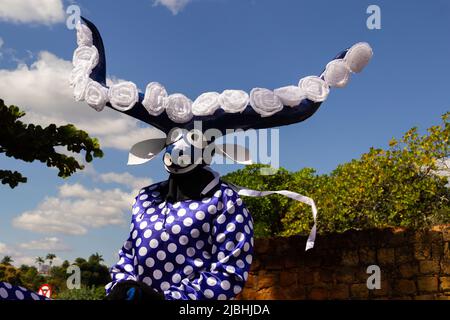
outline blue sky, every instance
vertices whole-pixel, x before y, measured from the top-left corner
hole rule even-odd
[[[439,122],[439,116],[448,110],[449,97],[450,43],[447,39],[450,28],[450,3],[445,0],[423,1],[375,1],[227,0],[191,0],[174,15],[176,0],[155,4],[153,0],[114,1],[70,1],[52,0],[53,16],[36,18],[25,15],[16,17],[0,6],[0,76],[0,96],[9,104],[18,104],[31,114],[30,120],[72,123],[94,130],[91,134],[99,137],[105,148],[105,157],[97,161],[85,172],[64,180],[58,178],[55,171],[38,163],[26,164],[0,157],[1,168],[20,170],[29,178],[29,182],[13,190],[0,188],[0,254],[13,254],[17,261],[29,262],[31,258],[53,251],[62,259],[72,259],[95,252],[103,254],[107,264],[113,263],[115,253],[127,236],[129,218],[126,205],[119,203],[114,212],[97,221],[93,205],[98,204],[99,216],[103,209],[98,198],[118,195],[125,197],[137,186],[132,181],[137,176],[143,184],[148,179],[159,181],[167,176],[159,159],[141,167],[126,167],[127,142],[138,142],[132,137],[123,141],[124,136],[138,132],[140,138],[149,130],[114,112],[96,113],[85,104],[72,102],[64,93],[55,92],[58,86],[44,86],[44,80],[63,76],[76,46],[74,31],[66,28],[60,5],[79,4],[83,14],[98,26],[105,41],[108,77],[133,81],[143,90],[149,81],[159,81],[171,92],[181,92],[193,99],[203,92],[237,88],[248,92],[255,87],[275,88],[296,83],[302,77],[320,73],[328,61],[341,50],[359,41],[369,42],[374,50],[374,58],[363,73],[355,75],[346,89],[334,89],[319,111],[306,122],[280,128],[280,164],[292,171],[311,166],[321,173],[329,172],[339,164],[357,157],[372,146],[385,147],[390,138],[399,136],[414,125],[424,129]],[[70,222],[69,226],[50,233],[42,222],[45,218],[40,210],[51,205],[56,205],[52,218],[59,219],[58,210],[76,214],[76,208],[85,205],[93,210],[92,223],[61,219]],[[381,30],[369,30],[366,26],[366,9],[371,3],[381,7]],[[240,166],[217,166],[216,170],[223,174]],[[93,194],[91,201],[83,202],[83,191]],[[64,195],[64,191],[79,192],[78,197]],[[23,7],[32,1],[22,0]]]

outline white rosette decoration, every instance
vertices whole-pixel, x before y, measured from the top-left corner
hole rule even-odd
[[[371,47],[368,43],[362,42],[354,45],[349,49],[344,59],[348,66],[352,72],[357,73],[361,72],[371,59],[373,55],[373,52]]]
[[[287,86],[279,88],[274,90],[274,94],[280,99],[284,106],[285,105],[291,107],[298,106],[302,100],[306,98],[306,93],[297,86],[290,85],[292,86]]]
[[[192,109],[192,101],[182,94],[173,94],[168,97],[166,105],[166,112],[170,120],[176,123],[185,123],[191,120],[193,116]]]
[[[92,46],[93,44],[93,39],[91,30],[85,25],[80,22],[78,22],[76,26],[77,34],[77,43],[79,47],[84,46]]]
[[[75,85],[77,82],[79,77],[87,76],[91,73],[89,73],[89,69],[84,63],[73,68],[70,75],[69,80],[70,85],[71,87],[75,87]]]
[[[305,92],[308,99],[314,102],[321,102],[325,101],[328,96],[330,90],[328,85],[325,81],[320,78],[316,76],[309,76],[300,80],[299,85],[300,89],[301,89]]]
[[[85,96],[85,91],[87,86],[91,80],[87,74],[80,74],[74,81],[73,87],[73,91],[74,99],[77,101],[83,101]]]
[[[156,82],[150,82],[147,86],[144,98],[142,103],[145,108],[150,115],[154,116],[158,116],[164,111],[165,107],[165,101],[168,95],[166,90],[160,83]]]
[[[94,46],[82,46],[77,48],[74,52],[73,57],[73,64],[75,67],[81,65],[85,65],[90,71],[98,64],[99,60],[99,54],[97,48]]]
[[[138,101],[139,96],[137,87],[134,83],[130,82],[120,82],[122,83],[115,84],[110,87],[108,93],[108,97],[111,104],[114,108],[120,111],[126,111],[132,108]]]
[[[277,112],[281,111],[283,107],[281,100],[270,90],[262,88],[254,88],[250,94],[250,103],[254,110],[258,113],[263,117],[271,116]]]
[[[341,59],[336,59],[327,64],[324,74],[324,79],[330,87],[342,88],[346,86],[349,82],[351,73],[350,69],[345,61]]]
[[[234,113],[243,112],[249,103],[249,95],[245,91],[239,90],[225,90],[220,94],[219,99],[219,103],[221,107],[225,112],[230,113]]]
[[[86,86],[85,95],[85,99],[86,103],[97,111],[102,111],[106,104],[108,100],[108,89],[103,86],[99,83],[95,81],[89,81],[88,85]]]
[[[214,114],[215,111],[220,107],[219,100],[219,93],[215,92],[208,92],[200,95],[194,102],[192,106],[192,111],[193,115],[198,116],[205,116]]]

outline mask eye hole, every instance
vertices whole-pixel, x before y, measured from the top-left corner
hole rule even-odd
[[[171,166],[173,164],[171,155],[169,153],[165,153],[164,158],[164,164],[167,166]]]

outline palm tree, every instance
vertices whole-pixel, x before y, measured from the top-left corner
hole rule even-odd
[[[104,261],[103,256],[97,252],[96,253],[91,255],[89,258],[89,262],[95,264],[99,264]]]
[[[35,261],[38,265],[39,267],[39,271],[41,270],[42,264],[46,261],[41,257],[37,257],[35,260]]]
[[[50,268],[52,267],[52,263],[54,258],[56,258],[56,255],[52,253],[48,253],[46,257],[46,260],[50,261],[49,262]]]
[[[0,264],[7,265],[11,265],[12,261],[13,263],[13,258],[12,260],[11,256],[5,255],[7,256],[4,256],[0,263]]]

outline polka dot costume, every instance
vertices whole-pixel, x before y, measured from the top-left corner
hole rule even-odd
[[[119,261],[111,269],[112,281],[105,287],[108,295],[117,282],[131,280],[144,282],[158,292],[162,292],[167,300],[191,300],[214,299],[224,300],[234,298],[242,289],[247,278],[252,259],[253,247],[253,221],[238,194],[225,183],[220,184],[213,196],[199,200],[189,200],[173,203],[165,202],[160,193],[162,182],[142,189],[137,197],[132,209],[132,220],[129,237],[119,252]]]
[[[48,298],[26,289],[20,286],[14,286],[8,283],[4,282],[0,282],[0,300],[48,300]]]

